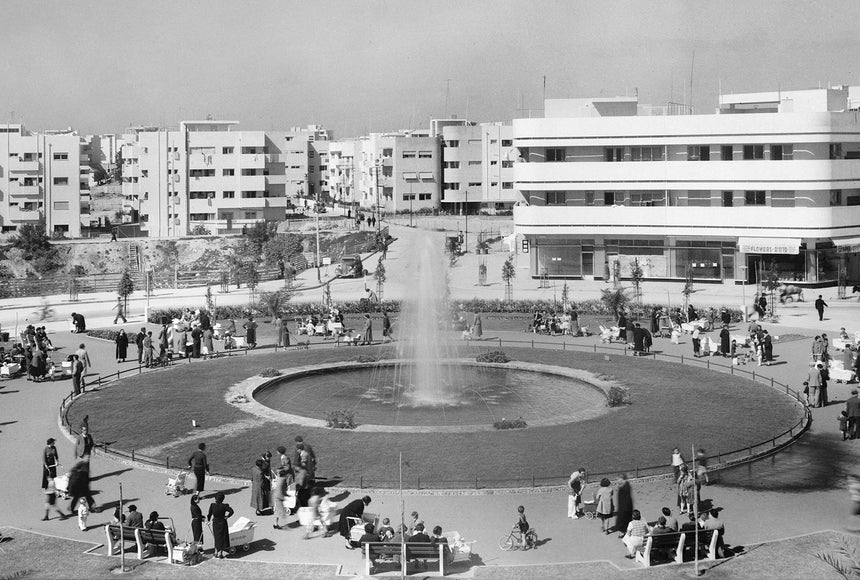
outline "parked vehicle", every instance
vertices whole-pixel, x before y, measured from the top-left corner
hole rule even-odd
[[[367,270],[364,269],[360,255],[352,255],[350,256],[344,256],[341,260],[336,269],[336,274],[340,277],[351,277],[355,278],[367,275]]]

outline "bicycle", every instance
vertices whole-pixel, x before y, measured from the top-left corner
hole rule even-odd
[[[502,550],[507,551],[518,549],[522,549],[526,550],[536,548],[538,537],[535,528],[529,528],[525,533],[525,547],[523,547],[523,534],[515,524],[508,535],[502,537],[499,541],[499,546]]]

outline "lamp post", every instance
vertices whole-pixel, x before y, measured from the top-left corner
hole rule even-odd
[[[468,253],[468,186],[465,191],[465,206],[464,213],[465,217],[464,238],[464,251]]]
[[[382,166],[382,158],[377,157],[375,161],[375,165],[376,181],[375,185],[376,189],[376,201],[377,217],[376,221],[377,231],[378,233],[380,229],[381,209],[381,198],[379,180],[379,176]]]
[[[749,268],[745,265],[739,265],[738,268],[742,273],[743,276],[742,281],[742,302],[743,300],[742,307],[743,321],[746,322],[747,318],[746,294],[745,290],[747,282],[747,275],[746,273]]]

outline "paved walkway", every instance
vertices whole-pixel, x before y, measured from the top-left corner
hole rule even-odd
[[[19,379],[0,383],[0,464],[5,466],[0,475],[0,523],[71,538],[103,541],[98,526],[108,520],[121,483],[126,501],[136,503],[145,514],[153,510],[173,518],[181,538],[189,526],[188,499],[164,496],[165,475],[122,465],[98,455],[92,460],[97,501],[111,509],[90,517],[91,530],[78,532],[75,520],[41,522],[43,497],[39,488],[40,454],[46,437],[57,437],[61,460],[68,468],[73,446],[58,436],[57,407],[69,388],[68,381],[35,384]],[[704,498],[723,508],[731,544],[743,545],[821,530],[856,528],[839,475],[855,467],[859,442],[840,442],[835,421],[840,405],[814,410],[815,423],[803,443],[770,460],[726,474],[723,482],[704,488]],[[624,570],[637,567],[623,558],[623,545],[613,536],[601,535],[597,521],[566,519],[566,494],[557,492],[515,495],[406,495],[402,506],[399,496],[371,492],[373,511],[396,522],[401,511],[418,510],[428,524],[460,531],[467,539],[477,539],[476,552],[484,566],[544,564],[606,560]],[[238,514],[260,521],[256,539],[265,539],[264,548],[242,556],[248,560],[331,564],[341,566],[344,574],[358,574],[361,569],[360,553],[343,549],[340,538],[302,540],[299,529],[272,530],[270,517],[257,518],[249,506],[249,490],[217,484],[212,489],[224,489]],[[767,326],[773,334],[810,336],[823,330],[834,336],[842,325],[851,331],[860,328],[860,309],[852,302],[834,300],[824,292],[832,307],[823,323],[819,323],[810,304],[786,305],[781,324]],[[523,504],[544,543],[538,551],[524,553],[499,551],[496,540],[511,526],[517,504]],[[800,384],[808,358],[809,342],[804,339],[777,345],[777,354],[790,363],[759,369],[762,373],[795,386]],[[409,285],[407,239],[421,233],[404,227],[393,234],[404,240],[389,251],[386,297],[402,296]],[[654,519],[662,505],[674,506],[674,488],[665,482],[635,485],[634,500],[647,518]],[[72,307],[87,314],[89,327],[110,326],[113,296],[88,296],[85,303],[57,305],[59,317]],[[95,359],[95,371],[110,372],[116,367],[111,343],[84,338]],[[698,304],[720,304],[737,298],[737,286],[706,286],[695,296]],[[63,319],[48,324],[54,343],[72,351],[80,338],[67,333]],[[4,328],[10,316],[36,307],[39,301],[7,300],[0,305]],[[339,281],[332,287],[336,300],[362,296],[363,284],[359,281]],[[486,288],[472,287],[469,275],[453,276],[454,296],[484,295]],[[201,289],[177,291],[156,298],[164,303],[183,304],[198,296],[202,304]],[[574,299],[579,300],[597,293],[601,284],[584,282],[571,284]],[[646,302],[659,295],[658,285],[680,296],[680,284],[646,284]],[[534,281],[518,277],[516,292],[546,294]],[[668,352],[691,353],[690,344],[672,345],[660,340],[659,347]],[[820,459],[818,453],[804,455],[803,446],[810,443],[836,454]],[[844,400],[848,393],[846,385],[832,387],[831,399]],[[770,479],[797,479],[799,486],[772,485]],[[247,294],[232,292],[218,300],[247,300]],[[809,472],[822,475],[819,484],[809,483]],[[477,270],[468,266],[471,256],[460,261],[464,272]],[[563,457],[559,461],[574,468],[576,457]],[[309,290],[303,298],[315,300],[319,291]],[[142,411],[157,420],[157,410]],[[492,331],[492,321],[485,320],[485,328]]]

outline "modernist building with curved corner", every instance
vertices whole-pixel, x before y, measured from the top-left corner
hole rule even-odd
[[[515,186],[522,197],[513,214],[518,234],[524,236],[523,249],[529,252],[532,277],[600,279],[615,271],[628,278],[631,264],[637,258],[647,279],[682,279],[690,275],[698,281],[755,283],[763,269],[777,268],[780,280],[822,286],[860,278],[860,110],[860,87],[841,86],[807,90],[721,95],[715,115],[688,114],[686,107],[645,108],[635,98],[551,99],[545,102],[545,118],[513,120],[513,137],[520,161],[514,164]]]

